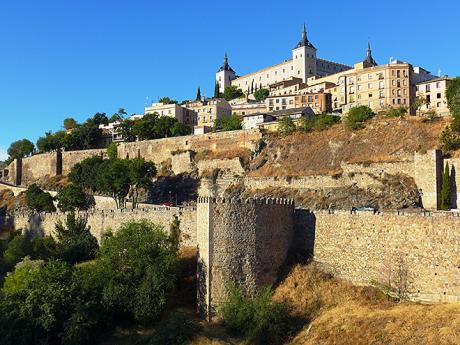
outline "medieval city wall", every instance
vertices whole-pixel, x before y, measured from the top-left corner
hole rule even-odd
[[[301,243],[305,245],[305,250],[313,254],[314,260],[320,263],[323,268],[337,276],[358,284],[370,284],[374,282],[405,291],[412,299],[431,302],[444,301],[460,301],[460,218],[458,213],[439,212],[431,213],[405,213],[392,212],[379,214],[361,213],[354,214],[344,211],[317,211],[313,213],[303,210],[296,210],[297,244]]]
[[[87,158],[95,156],[99,156],[106,157],[106,149],[95,149],[91,150],[67,151],[62,151],[62,175],[68,175],[70,172],[72,167],[76,164],[82,161]]]
[[[158,207],[156,208],[128,210],[117,210],[107,211],[99,210],[84,212],[78,212],[77,215],[85,217],[93,235],[100,241],[103,234],[110,230],[115,232],[123,222],[132,221],[138,221],[144,219],[163,226],[165,230],[169,232],[172,221],[177,217],[180,222],[180,227],[182,246],[196,246],[196,209],[191,207],[185,208],[176,208]],[[68,214],[58,212],[56,213],[43,213],[31,215],[27,214],[15,214],[9,220],[14,229],[19,230],[26,231],[32,234],[43,235],[53,235],[55,228],[55,224],[59,221],[64,223]]]
[[[228,294],[228,290],[231,285],[240,286],[247,294],[254,294],[258,287],[274,284],[277,280],[280,268],[284,263],[293,238],[293,224],[294,204],[291,200],[281,199],[215,199],[204,197],[198,199],[197,234],[199,254],[199,282],[198,293],[200,310],[204,314],[211,316],[215,314],[215,308],[225,301]]]
[[[253,150],[263,135],[257,130],[241,130],[237,131],[211,133],[200,135],[195,135],[136,142],[128,143],[121,143],[118,147],[118,154],[119,158],[128,158],[141,157],[156,164],[160,164],[169,159],[176,153],[187,151],[220,151],[233,150],[236,148],[245,148]]]

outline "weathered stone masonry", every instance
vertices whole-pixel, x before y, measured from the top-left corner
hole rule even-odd
[[[205,315],[212,316],[216,314],[216,309],[227,297],[228,288],[233,284],[242,288],[247,294],[253,294],[259,286],[273,285],[278,277],[279,269],[284,263],[293,238],[293,226],[294,204],[292,200],[280,199],[216,199],[204,197],[198,199],[197,210],[197,237],[199,253],[198,264],[198,300],[200,312]]]

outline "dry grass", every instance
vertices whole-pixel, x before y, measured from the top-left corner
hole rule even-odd
[[[286,137],[274,136],[268,139],[268,144],[261,153],[251,164],[253,170],[249,175],[256,176],[285,176],[332,175],[340,169],[341,162],[354,163],[390,162],[401,160],[401,156],[411,156],[416,151],[425,151],[439,147],[439,135],[448,123],[449,119],[442,119],[432,122],[424,122],[419,118],[396,119],[376,118],[366,125],[364,129],[353,131],[346,130],[342,124],[337,124],[326,130],[307,133],[299,132]]]
[[[450,304],[424,305],[409,303],[398,304],[387,300],[385,296],[375,289],[364,287],[357,287],[323,273],[317,269],[315,265],[297,266],[282,284],[276,290],[275,299],[284,301],[290,305],[295,315],[302,316],[313,321],[307,326],[291,341],[290,345],[343,344],[363,345],[376,344],[390,344],[394,345],[405,344],[460,344],[460,303]]]

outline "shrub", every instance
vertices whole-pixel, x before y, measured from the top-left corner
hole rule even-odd
[[[284,304],[272,301],[273,291],[269,288],[261,289],[254,298],[249,298],[243,294],[241,290],[232,286],[229,291],[229,296],[227,301],[223,306],[221,311],[224,322],[229,331],[236,334],[242,335],[252,343],[257,344],[282,344],[291,332],[288,311]]]
[[[286,136],[291,134],[296,131],[296,126],[293,120],[293,119],[288,116],[285,116],[278,120],[278,132],[281,134]]]
[[[35,184],[31,184],[33,185],[29,186],[26,192],[26,196],[27,204],[29,208],[38,212],[55,212],[56,209],[53,203],[53,197],[49,193],[45,192],[41,189]]]
[[[364,126],[364,122],[365,122],[372,118],[374,115],[373,111],[367,106],[359,106],[352,108],[348,113],[348,115],[344,118],[345,124],[346,127],[353,130],[363,128]]]
[[[69,185],[62,188],[58,193],[56,197],[58,200],[58,207],[62,212],[66,212],[78,210],[87,210],[92,204],[88,195],[84,191],[82,187],[73,184],[69,184]]]
[[[393,107],[389,108],[386,114],[386,117],[393,118],[404,118],[404,117],[407,113],[407,109],[403,106],[399,106],[401,107]]]
[[[161,227],[144,220],[145,221],[123,223],[115,235],[109,235],[103,238],[97,261],[108,280],[104,283],[103,298],[106,305],[132,317],[138,321],[150,321],[156,319],[166,306],[167,294],[174,286],[177,263],[178,241],[167,235]]]
[[[112,142],[113,143],[109,144],[106,151],[107,151],[107,155],[109,158],[110,159],[117,159],[118,155],[118,148],[117,144]]]
[[[162,345],[166,344],[171,345],[184,345],[189,343],[193,338],[199,330],[199,326],[195,324],[191,319],[190,321],[190,316],[185,314],[175,314],[170,317],[164,322],[162,322],[157,326],[157,330],[149,343],[151,345]]]
[[[451,201],[450,178],[449,165],[448,162],[445,166],[444,172],[442,177],[441,198],[441,209],[444,210],[450,210]]]
[[[58,246],[59,256],[65,261],[71,264],[88,260],[93,259],[97,253],[98,245],[96,238],[90,233],[90,229],[88,228],[86,219],[80,217],[76,217],[75,213],[71,212],[67,217],[65,226],[61,221],[58,221],[55,227],[56,237],[58,241]]]
[[[223,117],[216,120],[214,125],[216,130],[230,131],[242,129],[241,119],[239,116],[234,114],[234,115]]]
[[[8,270],[12,269],[13,267],[25,257],[31,254],[31,250],[32,250],[30,241],[25,237],[27,236],[20,234],[16,234],[8,244],[6,249],[3,254],[3,260]]]
[[[447,126],[442,132],[440,138],[440,143],[442,150],[448,151],[453,150],[460,148],[460,137],[450,128],[452,127]]]

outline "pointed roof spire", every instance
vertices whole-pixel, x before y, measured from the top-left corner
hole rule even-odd
[[[218,72],[223,71],[230,71],[234,73],[233,69],[229,66],[228,61],[228,56],[226,51],[224,55],[224,60],[223,65],[219,68]]]
[[[368,46],[367,50],[366,59],[363,61],[365,62],[372,66],[375,66],[379,65],[377,63],[372,56],[372,51],[370,41],[368,41]]]
[[[307,46],[314,48],[315,48],[309,41],[307,37],[307,34],[306,25],[304,21],[303,28],[301,36],[301,39],[297,45],[296,48]]]

